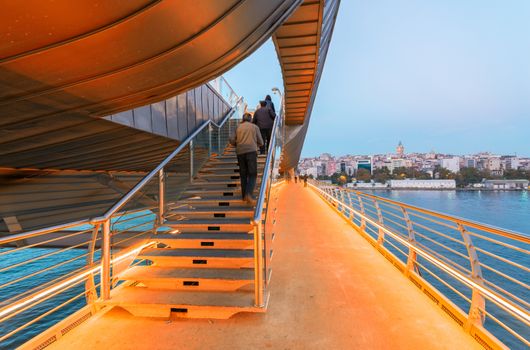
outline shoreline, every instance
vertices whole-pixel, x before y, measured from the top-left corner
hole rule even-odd
[[[346,187],[346,188],[358,190],[381,191],[398,191],[402,190],[411,191],[467,191],[474,192],[478,191],[493,192],[517,192],[530,191],[529,189],[497,189],[475,188],[389,188],[391,187],[385,188],[364,188],[350,187]]]

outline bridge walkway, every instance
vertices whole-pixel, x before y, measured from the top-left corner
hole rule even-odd
[[[281,187],[274,245],[273,270],[269,308],[266,314],[239,313],[227,320],[181,319],[164,320],[135,317],[120,309],[116,308],[100,316],[93,317],[51,345],[50,349],[84,349],[93,348],[118,349],[241,349],[245,348],[296,349],[483,349],[452,320],[438,308],[367,242],[360,236],[309,188],[305,188],[300,184],[288,184]]]

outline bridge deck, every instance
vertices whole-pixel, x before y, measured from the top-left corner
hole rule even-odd
[[[70,332],[50,348],[84,349],[88,348],[127,349],[131,348],[160,349],[178,348],[195,349],[269,348],[276,349],[479,349],[479,345],[439,309],[367,242],[361,237],[311,190],[291,183],[281,188],[278,212],[270,303],[267,314],[238,314],[228,320],[207,320],[175,319],[170,322],[156,319],[136,318],[121,310],[113,310],[99,317],[94,317]]]

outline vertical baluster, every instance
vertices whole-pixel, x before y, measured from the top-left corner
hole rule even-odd
[[[261,217],[259,222],[254,222],[254,259],[255,287],[255,307],[264,307],[263,296],[263,291],[264,293],[263,284],[263,246],[262,242],[263,236]]]
[[[476,249],[472,242],[471,238],[466,229],[460,222],[457,227],[461,234],[467,250],[471,269],[471,277],[473,281],[482,286],[484,285],[481,267]],[[467,331],[471,331],[472,326],[475,325],[481,326],[484,324],[485,316],[485,300],[481,293],[476,288],[472,288],[472,294],[471,303],[465,328]]]
[[[85,289],[86,293],[85,296],[87,304],[93,308],[93,311],[95,311],[94,304],[97,298],[97,291],[95,286],[94,275],[92,272],[88,277],[88,278],[85,284]],[[101,225],[100,223],[96,223],[93,228],[91,240],[88,246],[87,259],[87,266],[91,266],[94,262],[94,254],[98,235]]]
[[[221,128],[217,128],[217,141],[218,153],[222,152],[221,151],[222,145],[221,139],[222,135],[222,128],[224,128],[224,124]],[[226,123],[229,123],[229,120],[227,120]]]
[[[379,205],[378,201],[374,198],[373,201],[376,211],[377,211],[378,221],[381,226],[385,225],[384,224],[382,212]],[[377,241],[379,245],[383,245],[384,243],[384,231],[380,226],[378,229],[378,237]]]
[[[159,172],[159,202],[158,223],[160,225],[164,224],[165,206],[165,173],[163,167]]]
[[[190,178],[190,182],[193,182],[194,172],[194,140],[191,140],[189,144],[190,163],[190,175],[189,173]]]
[[[353,205],[351,191],[348,191],[348,205],[352,208],[354,208]],[[352,211],[350,211],[350,219],[354,224],[355,217],[355,213]]]
[[[211,122],[208,126],[208,158],[213,153],[212,150],[212,126]]]
[[[366,226],[365,213],[363,201],[359,193],[356,193],[358,201],[360,206],[360,210],[362,214],[361,217],[361,230],[365,231],[366,230]]]
[[[412,246],[416,245],[415,235],[412,222],[409,217],[408,212],[405,207],[401,207],[404,219],[406,224],[408,236],[408,241]],[[407,258],[407,273],[410,273],[412,271],[419,273],[417,262],[417,256],[416,252],[413,248],[409,248],[409,252]]]
[[[101,261],[102,259],[101,272],[101,298],[104,300],[108,300],[110,297],[110,283],[111,285],[110,277],[111,273],[110,270],[111,266],[110,262],[111,258],[110,249],[110,219],[106,219],[102,224],[102,254]]]

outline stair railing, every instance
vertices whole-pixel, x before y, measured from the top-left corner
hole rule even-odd
[[[158,225],[162,225],[164,221],[164,214],[166,210],[166,186],[167,180],[165,168],[180,154],[187,148],[189,155],[189,178],[191,183],[197,172],[208,159],[212,153],[212,149],[215,145],[212,141],[212,137],[213,128],[216,128],[218,132],[217,153],[220,153],[222,147],[227,145],[221,145],[222,135],[220,131],[231,118],[241,111],[240,106],[244,101],[240,97],[236,103],[226,115],[220,123],[216,123],[212,118],[205,122],[191,134],[172,152],[105,213],[105,214],[90,221],[94,225],[100,224],[103,231],[101,283],[101,299],[106,300],[110,298],[110,291],[113,283],[111,273],[111,252],[110,239],[111,235],[110,224],[111,218],[115,216],[118,211],[128,204],[132,202],[133,198],[142,196],[142,190],[147,187],[150,182],[158,183],[158,216],[157,214]],[[197,153],[199,145],[204,151],[202,156]],[[225,143],[228,143],[229,137],[224,137]],[[156,179],[157,177],[159,181],[152,181]]]
[[[476,339],[487,348],[519,348],[530,347],[530,302],[528,298],[530,291],[530,237],[524,234],[452,216],[351,189],[339,187],[312,180],[309,185],[330,204],[429,298]]]
[[[268,281],[268,277],[270,272],[270,259],[272,252],[270,245],[272,239],[270,229],[267,218],[269,214],[270,207],[271,191],[274,183],[277,179],[280,156],[283,145],[284,110],[285,110],[283,95],[282,96],[278,89],[272,89],[279,94],[281,99],[279,113],[275,119],[268,148],[263,174],[253,218],[254,250],[254,288],[255,294],[254,301],[256,307],[264,307],[265,303],[264,296]]]
[[[220,153],[228,143],[245,109],[244,100],[240,97],[219,123],[209,120],[204,122],[173,151],[101,216],[0,237],[0,348],[14,348],[35,335],[34,329],[38,330],[59,312],[76,318],[75,322],[85,320],[97,310],[99,301],[109,299],[111,289],[118,283],[117,276],[130,266],[144,263],[136,258],[141,250],[156,243],[152,236],[163,223],[167,207],[176,201],[176,197],[213,153]],[[57,323],[57,332],[61,333],[63,325]],[[87,311],[85,305],[91,306]]]

